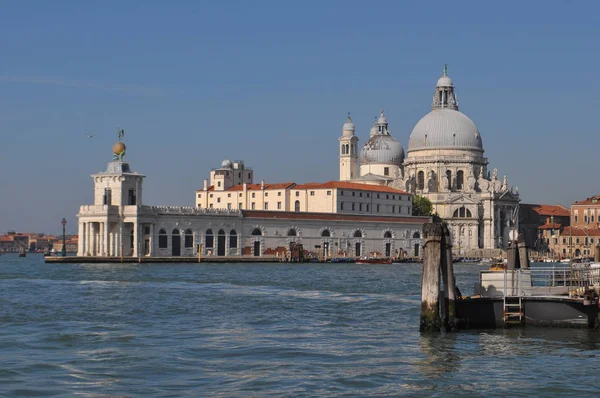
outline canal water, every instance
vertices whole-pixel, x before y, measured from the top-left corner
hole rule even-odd
[[[420,334],[418,330],[421,265],[291,264],[110,264],[83,264],[45,265],[41,255],[30,254],[25,259],[12,255],[0,255],[0,395],[8,397],[25,396],[143,397],[216,396],[220,397],[407,396],[590,396],[599,394],[600,331],[556,329],[483,330],[446,334]],[[458,286],[465,293],[471,293],[480,265],[458,265],[456,269]]]

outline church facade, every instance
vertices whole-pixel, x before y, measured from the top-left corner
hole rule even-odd
[[[340,139],[340,180],[396,187],[410,193],[425,196],[432,202],[435,212],[449,224],[455,252],[466,255],[474,253],[474,249],[506,249],[511,230],[518,230],[518,216],[519,198],[518,189],[508,185],[507,177],[499,178],[497,169],[489,170],[489,161],[484,155],[482,138],[475,124],[464,114],[460,112],[453,82],[444,67],[444,74],[437,82],[434,93],[430,112],[417,122],[410,135],[406,155],[402,146],[390,133],[387,119],[383,110],[370,131],[370,136],[358,155],[358,138],[355,134],[355,127],[349,116],[343,127],[343,133]]]

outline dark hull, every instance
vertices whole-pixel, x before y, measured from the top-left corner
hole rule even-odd
[[[596,304],[584,305],[583,300],[564,297],[523,297],[523,318],[522,322],[523,326],[592,328],[597,326],[600,310]],[[461,328],[500,328],[505,327],[503,319],[504,312],[503,299],[499,298],[469,298],[456,301],[456,312]]]

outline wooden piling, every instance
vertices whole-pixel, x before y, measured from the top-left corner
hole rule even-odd
[[[518,256],[521,270],[522,269],[529,269],[529,264],[528,249],[526,244],[524,235],[523,233],[519,233],[517,240],[518,252]]]
[[[516,241],[510,241],[506,253],[507,258],[506,267],[507,270],[514,270],[515,268],[516,258],[515,260],[516,254],[516,250],[512,249],[517,247]]]
[[[424,239],[423,252],[423,268],[420,325],[420,332],[435,331],[440,331],[442,325],[439,315],[440,276],[443,233],[441,222],[433,222],[423,225],[423,232]]]
[[[442,226],[443,231],[442,262],[442,276],[444,287],[444,301],[445,313],[444,325],[447,331],[453,331],[457,329],[456,306],[455,308],[456,292],[456,288],[455,277],[453,269],[453,262],[451,238],[449,228],[445,222]]]

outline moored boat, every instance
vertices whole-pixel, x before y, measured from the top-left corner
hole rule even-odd
[[[392,260],[388,258],[366,258],[364,259],[358,259],[354,262],[357,264],[392,264]]]

